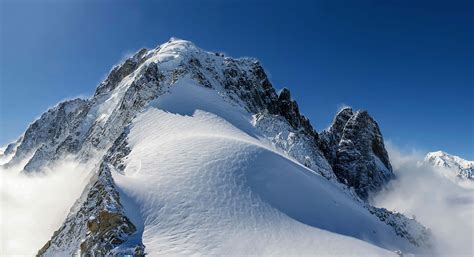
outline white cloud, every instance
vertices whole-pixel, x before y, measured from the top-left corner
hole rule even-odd
[[[389,143],[387,149],[397,178],[390,183],[387,189],[376,195],[372,201],[375,205],[400,212],[410,216],[414,215],[418,221],[430,228],[435,237],[435,251],[443,256],[474,256],[474,187],[462,187],[444,176],[432,166],[423,163],[423,155],[413,150],[408,153],[402,152]]]
[[[0,244],[0,256],[23,255],[34,255],[48,241],[64,220],[75,201],[80,195],[84,187],[90,179],[90,167],[69,162],[61,162],[51,169],[40,172],[34,172],[29,174],[21,173],[19,168],[15,167],[4,169],[0,168]]]

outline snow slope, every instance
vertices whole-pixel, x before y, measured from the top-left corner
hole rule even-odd
[[[156,100],[132,122],[128,140],[131,151],[126,161],[126,167],[123,172],[114,172],[113,176],[121,194],[127,214],[139,228],[146,251],[152,256],[162,254],[178,255],[209,254],[227,254],[286,255],[290,254],[364,256],[391,256],[390,250],[411,248],[406,242],[397,237],[391,228],[383,223],[325,178],[283,155],[264,140],[254,128],[250,126],[252,117],[241,109],[226,102],[215,91],[196,85],[191,79],[182,79],[166,94]]]
[[[467,180],[474,180],[474,161],[469,161],[462,158],[458,156],[452,155],[442,151],[437,151],[428,153],[425,158],[425,162],[430,164],[440,169],[441,174],[453,180],[457,181],[458,179]]]

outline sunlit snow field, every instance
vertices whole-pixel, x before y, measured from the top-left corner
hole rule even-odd
[[[123,172],[113,172],[127,216],[138,226],[138,233],[129,240],[142,241],[150,255],[180,255],[184,256],[204,254],[223,255],[261,255],[390,256],[397,256],[394,251],[401,248],[406,253],[414,249],[395,234],[392,228],[384,224],[331,182],[288,157],[263,138],[252,125],[253,117],[240,107],[229,104],[216,91],[195,85],[191,80],[182,79],[165,94],[153,102],[133,120],[128,137],[131,152],[125,161],[127,165]],[[34,255],[59,227],[90,178],[92,167],[75,163],[63,162],[42,174],[27,177],[16,167],[0,171],[1,177],[1,256],[21,255]],[[411,215],[433,230],[438,240],[435,248],[442,254],[468,256],[472,253],[473,209],[473,188],[461,187],[438,175],[427,167],[420,168],[415,157],[402,155],[392,146],[389,150],[398,179],[373,199],[374,204]]]
[[[250,126],[252,117],[223,101],[215,91],[194,85],[188,80],[173,86],[171,93],[161,97],[135,119],[128,139],[132,149],[128,159],[128,164],[123,174],[115,173],[114,178],[125,197],[134,203],[129,206],[139,206],[139,210],[130,207],[127,212],[136,219],[136,223],[142,223],[143,242],[149,252],[167,254],[181,254],[188,255],[197,253],[218,254],[245,254],[268,255],[283,254],[376,255],[388,256],[393,253],[378,247],[395,248],[405,244],[395,236],[390,227],[386,226],[321,176],[281,155],[259,138],[259,134]],[[372,245],[358,239],[363,239],[378,246]]]

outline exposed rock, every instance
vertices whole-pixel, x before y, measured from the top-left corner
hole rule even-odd
[[[109,74],[106,80],[99,85],[96,91],[94,97],[110,91],[116,88],[116,87],[125,77],[129,75],[137,69],[146,59],[147,48],[142,48],[135,54],[130,58],[129,58],[123,63],[119,65],[115,66]]]
[[[143,109],[148,102],[156,98],[159,94],[163,93],[163,89],[160,83],[162,76],[155,63],[144,64],[137,72],[135,78],[122,93],[120,99],[117,103],[115,108],[111,112],[106,121],[98,122],[92,126],[84,140],[84,144],[81,149],[81,154],[87,157],[92,152],[109,148],[114,141],[119,137],[126,127],[139,111]]]
[[[254,126],[264,133],[262,134],[273,143],[278,148],[284,151],[287,155],[292,157],[302,164],[330,180],[335,181],[337,180],[331,167],[318,147],[317,142],[314,138],[298,129],[293,128],[286,119],[281,116],[269,114],[267,111],[254,116]]]
[[[261,65],[258,61],[251,59],[234,60],[227,57],[224,63],[227,67],[224,71],[225,77],[223,83],[226,89],[230,90],[235,93],[242,102],[246,105],[250,112],[255,114],[267,112],[276,115],[280,115],[285,118],[292,127],[296,130],[301,130],[309,136],[314,137],[317,141],[317,134],[306,117],[301,115],[297,104],[291,97],[290,91],[285,88],[278,95],[270,82]],[[250,73],[240,70],[239,64],[244,61],[248,63]]]
[[[379,190],[394,176],[387,152],[384,145],[383,138],[377,123],[366,111],[358,111],[353,114],[351,108],[345,108],[337,114],[332,125],[328,130],[321,133],[321,140],[320,145],[326,157],[332,165],[336,175],[341,182],[355,189],[356,193],[363,199],[367,199],[369,192],[374,192]]]
[[[347,122],[353,115],[353,110],[349,107],[345,107],[338,112],[335,117],[332,124],[327,131],[321,131],[320,142],[320,147],[321,149],[332,166],[334,166],[336,161],[337,147],[341,140],[344,128]]]
[[[88,230],[86,239],[80,244],[80,248],[81,256],[99,256],[109,254],[113,249],[127,240],[126,236],[135,233],[136,229],[135,227],[126,216],[119,212],[110,212],[106,210],[100,210],[98,216],[99,217],[92,217],[88,220],[87,225]],[[138,247],[144,248],[142,245]]]
[[[28,128],[18,145],[13,157],[7,166],[15,164],[32,155],[23,169],[28,172],[40,169],[67,155],[75,154],[85,161],[97,153],[105,152],[123,131],[125,127],[144,106],[162,92],[160,82],[163,78],[155,62],[142,67],[136,74],[135,78],[121,94],[122,96],[115,107],[110,109],[110,116],[97,111],[103,109],[117,96],[111,94],[107,96],[103,88],[98,88],[99,94],[89,100],[77,99],[64,102],[46,112]],[[120,76],[112,72],[111,76]],[[110,77],[110,81],[115,80]]]
[[[15,153],[20,142],[22,141],[23,137],[24,136],[20,136],[15,142],[8,144],[4,151],[3,151],[2,155],[7,156],[9,156]]]
[[[128,240],[128,238],[137,232],[136,226],[126,217],[122,204],[120,202],[120,197],[113,180],[108,162],[104,160],[100,165],[98,173],[91,180],[89,184],[85,189],[82,196],[73,206],[70,213],[64,223],[53,235],[51,239],[38,252],[37,256],[48,256],[52,255],[56,252],[68,253],[68,255],[72,255],[80,249],[80,256],[102,256],[110,254],[115,249]],[[138,242],[136,244],[114,252],[114,254],[135,254],[139,253],[142,257],[144,253],[144,245]],[[115,148],[108,153],[118,150]],[[116,146],[123,145],[117,143]]]
[[[383,222],[387,224],[392,227],[397,235],[403,238],[406,238],[409,242],[418,247],[428,248],[432,247],[432,234],[430,230],[426,228],[415,220],[414,219],[410,219],[403,215],[399,213],[395,213],[388,210],[384,208],[378,208],[370,206],[368,208],[370,212],[376,216]]]
[[[52,159],[56,148],[68,135],[75,134],[72,132],[77,129],[86,115],[89,103],[87,100],[79,99],[74,99],[63,102],[44,113],[41,117],[30,125],[24,134],[16,149],[15,153],[8,165],[12,165],[18,163],[30,154],[35,153],[31,159],[34,161],[43,161]],[[39,166],[30,162],[26,166],[33,167]],[[41,148],[43,148],[39,151],[36,151]]]
[[[305,116],[301,115],[298,106],[297,102],[292,99],[290,92],[286,87],[280,93],[278,99],[278,113],[287,119],[290,124],[294,129],[298,129],[302,128],[307,134],[313,137],[316,142],[318,141],[318,135],[311,125],[309,120]]]

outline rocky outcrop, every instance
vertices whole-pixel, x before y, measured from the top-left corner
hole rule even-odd
[[[336,182],[337,180],[331,167],[318,147],[317,142],[312,135],[302,132],[302,130],[293,128],[285,118],[279,115],[271,114],[267,112],[265,112],[254,115],[253,125],[262,132],[265,137],[272,142],[274,146],[283,151],[289,156],[295,159],[300,163],[318,173],[329,180]]]
[[[278,115],[284,117],[293,129],[302,131],[307,135],[317,141],[318,135],[307,118],[300,113],[297,103],[291,97],[290,91],[286,88],[282,89],[279,94],[276,93],[263,68],[259,62],[253,59],[248,59],[234,60],[226,57],[225,65],[227,66],[223,73],[224,77],[222,83],[225,88],[236,94],[238,99],[244,103],[249,111],[254,114],[261,113],[269,113],[273,115]],[[244,61],[244,67],[249,67],[245,72],[239,69]]]
[[[67,218],[63,224],[53,235],[51,240],[47,242],[37,254],[39,256],[47,256],[54,255],[55,252],[62,252],[71,255],[80,249],[81,256],[102,256],[126,241],[128,236],[136,232],[136,228],[124,214],[123,208],[120,202],[119,193],[117,192],[107,164],[104,163],[100,168],[99,173],[93,177],[89,185],[84,192],[82,198],[75,204]],[[145,248],[141,245],[137,245],[138,248]]]
[[[22,141],[23,137],[24,136],[20,136],[15,142],[8,144],[6,148],[4,150],[2,154],[4,156],[9,156],[14,155],[20,142]]]
[[[370,192],[374,192],[379,190],[394,176],[387,152],[384,145],[383,138],[378,125],[374,119],[365,111],[358,111],[354,113],[351,108],[343,108],[336,116],[331,127],[327,130],[321,133],[320,147],[331,164],[336,175],[340,182],[354,188],[356,193],[363,199],[366,200]]]
[[[354,115],[352,108],[347,107],[340,110],[336,115],[333,121],[331,126],[326,130],[321,132],[320,137],[319,146],[322,151],[331,165],[334,166],[336,161],[337,147],[338,146],[343,134],[344,128],[349,119]]]
[[[69,100],[61,103],[44,113],[40,118],[30,125],[24,135],[19,142],[10,145],[7,149],[12,156],[11,160],[5,165],[9,166],[20,163],[21,160],[28,158],[24,170],[30,172],[40,169],[67,155],[76,155],[84,161],[95,155],[105,152],[123,131],[125,127],[144,106],[162,92],[160,82],[163,78],[155,62],[140,66],[139,70],[132,69],[143,62],[143,49],[137,54],[122,65],[113,69],[106,81],[99,86],[94,97],[87,100],[79,99]],[[123,77],[133,72],[134,79],[127,84],[123,81]],[[118,83],[122,83],[122,89],[117,92],[110,92]]]
[[[135,54],[130,58],[126,60],[121,64],[114,67],[110,72],[106,80],[101,83],[97,88],[94,97],[96,97],[110,91],[114,90],[122,80],[133,72],[145,61],[147,56],[148,50],[144,48],[142,48]]]
[[[102,162],[96,175],[94,175],[81,197],[74,205],[64,223],[53,235],[51,239],[38,252],[37,256],[49,256],[59,252],[63,253],[67,255],[72,255],[79,250],[81,256],[91,256],[122,255],[127,254],[135,256],[144,256],[144,245],[139,241],[129,240],[132,236],[138,232],[136,227],[125,214],[125,211],[121,203],[120,195],[115,185],[110,169],[120,169],[121,158],[123,158],[129,153],[127,145],[125,141],[125,134],[123,134],[114,144]],[[126,242],[126,246],[120,247]]]
[[[420,247],[427,249],[432,247],[432,234],[430,230],[426,228],[415,220],[408,218],[402,214],[389,211],[384,208],[378,208],[371,206],[367,206],[367,208],[371,213],[379,218],[383,222],[392,227],[397,235],[405,239],[415,246]]]
[[[120,97],[111,111],[106,120],[96,120],[95,124],[90,128],[79,153],[86,159],[89,157],[90,153],[99,150],[107,149],[121,134],[125,128],[135,116],[141,110],[152,100],[165,91],[164,86],[160,84],[163,78],[156,63],[149,63],[143,65],[140,70],[135,72],[134,80],[128,83],[127,87],[120,93]]]
[[[44,113],[41,117],[30,125],[17,145],[15,153],[9,164],[10,165],[16,164],[29,155],[33,154],[32,159],[51,158],[54,152],[55,146],[59,145],[62,141],[76,129],[84,118],[87,113],[88,100],[75,99],[63,102]],[[42,146],[44,146],[41,150],[37,152]],[[35,156],[36,154],[40,155],[43,157]]]

